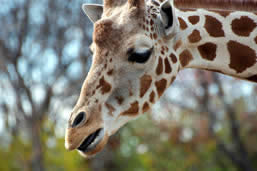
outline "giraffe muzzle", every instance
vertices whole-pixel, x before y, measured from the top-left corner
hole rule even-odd
[[[95,149],[98,144],[100,143],[104,136],[104,130],[101,128],[97,130],[93,133],[88,136],[81,144],[77,149],[80,151],[85,153]]]

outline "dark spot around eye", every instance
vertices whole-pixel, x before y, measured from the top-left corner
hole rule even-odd
[[[151,55],[153,50],[153,48],[150,49],[144,52],[137,52],[132,48],[130,48],[127,53],[128,55],[128,61],[131,62],[142,63],[140,64],[147,62]]]

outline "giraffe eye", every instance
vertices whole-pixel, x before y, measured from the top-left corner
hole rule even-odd
[[[133,49],[129,49],[128,52],[128,57],[129,55],[128,60],[130,62],[134,62],[143,64],[143,63],[147,62],[150,57],[152,53],[152,49],[152,48],[145,51],[141,52],[137,52]]]

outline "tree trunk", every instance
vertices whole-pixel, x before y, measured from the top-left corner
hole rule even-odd
[[[40,128],[40,124],[39,124],[36,122],[32,122],[30,128],[31,136],[32,148],[31,165],[32,171],[44,171],[43,153],[41,139],[40,132],[41,134]]]

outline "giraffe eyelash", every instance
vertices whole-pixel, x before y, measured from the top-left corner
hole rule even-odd
[[[137,52],[132,48],[128,50],[128,57],[129,55],[128,60],[130,62],[134,62],[142,64],[146,62],[147,62],[151,55],[153,50],[153,48],[150,49],[143,52]]]

